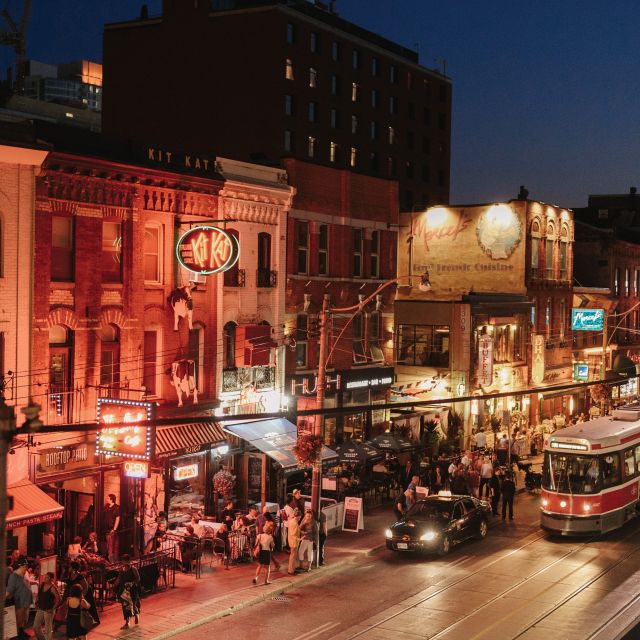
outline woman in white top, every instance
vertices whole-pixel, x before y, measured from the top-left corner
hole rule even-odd
[[[264,524],[263,532],[257,536],[256,547],[257,552],[258,565],[255,576],[253,579],[253,584],[257,584],[259,575],[264,569],[266,573],[264,583],[265,585],[270,584],[269,579],[270,574],[271,554],[275,546],[273,536],[273,523],[268,521]]]

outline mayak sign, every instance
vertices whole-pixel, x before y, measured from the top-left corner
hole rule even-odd
[[[154,438],[153,427],[153,403],[104,398],[98,398],[97,421],[99,426],[96,442],[96,453],[101,454],[139,460],[150,460],[153,455]]]
[[[599,331],[603,331],[604,321],[604,309],[594,309],[572,308],[572,330]]]
[[[179,239],[176,245],[176,255],[178,260],[183,267],[190,271],[204,275],[210,275],[228,270],[235,265],[239,257],[239,245],[237,239],[231,234],[220,228],[213,226],[196,226],[185,232]]]

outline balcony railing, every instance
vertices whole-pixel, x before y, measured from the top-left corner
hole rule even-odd
[[[254,385],[257,390],[272,388],[275,384],[275,367],[271,366],[256,366],[223,370],[222,383],[222,392],[233,392],[242,390],[247,385]]]
[[[245,269],[230,269],[224,273],[224,287],[245,287]]]
[[[275,288],[277,285],[277,272],[269,269],[263,268],[258,268],[256,274],[256,280],[258,288]]]

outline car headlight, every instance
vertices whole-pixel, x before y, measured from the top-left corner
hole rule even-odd
[[[385,533],[385,537],[388,539],[391,539],[393,534],[392,533],[391,529],[386,529]]]
[[[431,541],[435,539],[436,535],[436,533],[432,531],[428,531],[421,536],[420,540],[425,541]]]

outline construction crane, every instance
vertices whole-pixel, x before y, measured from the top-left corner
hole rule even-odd
[[[9,11],[9,0],[7,0],[5,6],[0,12],[0,16],[5,24],[5,28],[0,31],[0,45],[4,45],[13,47],[15,54],[15,80],[14,85],[16,93],[23,93],[24,89],[25,66],[26,60],[26,40],[25,36],[27,24],[30,16],[31,10],[32,0],[24,0],[21,19],[16,23]]]

